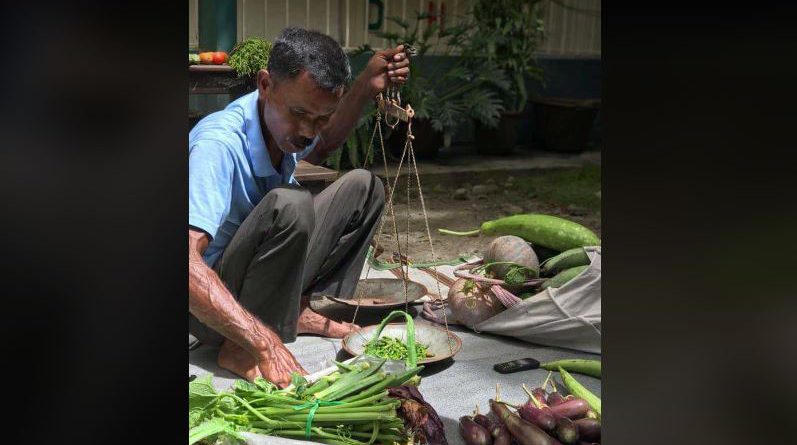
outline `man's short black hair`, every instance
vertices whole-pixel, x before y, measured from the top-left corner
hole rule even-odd
[[[329,91],[334,91],[347,85],[351,78],[351,71],[348,59],[340,45],[332,38],[322,33],[295,27],[290,27],[284,29],[272,46],[268,63],[268,70],[270,74],[278,79],[283,78],[294,78],[302,72],[307,71],[320,87]]]

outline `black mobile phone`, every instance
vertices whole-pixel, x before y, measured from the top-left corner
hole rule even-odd
[[[536,369],[539,367],[540,363],[539,361],[532,358],[524,358],[503,363],[495,364],[493,368],[496,371],[503,374],[507,374],[516,372],[520,371]]]

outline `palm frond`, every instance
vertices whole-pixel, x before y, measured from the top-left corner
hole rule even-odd
[[[464,120],[466,116],[464,112],[465,108],[460,101],[452,100],[439,103],[437,109],[431,114],[431,124],[436,131],[442,132],[455,130]]]
[[[479,67],[477,72],[481,81],[482,81],[497,88],[503,92],[508,92],[512,87],[512,83],[505,70],[501,69],[497,64],[488,62],[483,64]]]
[[[409,29],[409,24],[401,18],[397,16],[390,16],[386,18],[387,21],[392,22],[399,26],[405,30]]]
[[[462,100],[464,107],[468,110],[471,117],[480,123],[490,128],[496,128],[500,120],[501,112],[505,110],[501,99],[492,91],[478,89],[474,89],[465,94]]]

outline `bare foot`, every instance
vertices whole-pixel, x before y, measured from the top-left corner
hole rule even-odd
[[[345,322],[336,322],[312,310],[309,305],[303,303],[301,311],[298,320],[297,332],[300,334],[315,334],[330,338],[343,338],[351,332],[361,329],[358,325]]]
[[[226,338],[219,352],[217,362],[220,367],[248,380],[252,381],[257,377],[262,376],[257,364],[255,357],[238,345]]]

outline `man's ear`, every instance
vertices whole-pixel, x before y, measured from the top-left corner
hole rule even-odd
[[[257,74],[257,87],[259,94],[262,99],[266,92],[273,88],[274,83],[272,78],[269,72],[265,69],[260,69]]]

